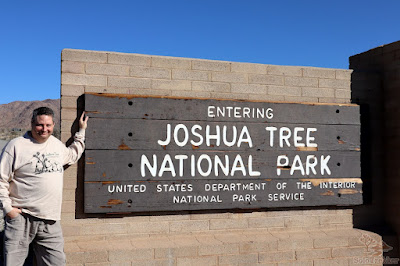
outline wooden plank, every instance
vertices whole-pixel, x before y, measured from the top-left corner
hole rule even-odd
[[[362,203],[362,183],[360,178],[360,126],[359,107],[352,105],[332,105],[256,102],[197,99],[179,99],[121,95],[91,95],[85,95],[85,109],[91,118],[86,137],[86,145],[84,189],[85,213],[100,213],[221,209],[246,209],[280,207],[342,205],[356,205]],[[220,162],[216,167],[215,160]]]
[[[312,179],[250,180],[226,181],[218,180],[173,181],[155,181],[151,182],[131,181],[126,181],[115,184],[96,182],[85,182],[85,213],[96,213],[166,211],[191,210],[220,209],[252,209],[282,207],[317,206],[336,205],[356,205],[362,203],[362,183],[360,178],[352,179]]]
[[[85,109],[89,116],[99,118],[110,118],[160,120],[201,121],[216,121],[255,122],[286,123],[297,123],[295,122],[310,124],[354,124],[359,125],[360,115],[358,105],[334,105],[312,104],[285,103],[238,101],[231,100],[199,99],[165,98],[149,97],[130,95],[106,94],[85,94]],[[264,118],[256,112],[263,110]],[[226,111],[224,116],[217,114],[223,114],[217,110]]]
[[[279,150],[283,151],[290,150],[302,150],[294,146],[295,127],[304,129],[298,132],[298,136],[303,138],[297,142],[306,143],[307,133],[307,128],[315,128],[317,132],[310,132],[309,136],[316,138],[311,143],[317,143],[319,151],[332,150],[339,150],[360,151],[360,125],[322,125],[302,124],[254,123],[219,122],[189,121],[145,120],[138,120],[91,118],[90,126],[87,130],[86,143],[86,149],[104,149],[165,150],[169,151],[174,150],[189,150],[193,149],[204,150],[257,150],[264,151]],[[158,145],[158,140],[166,140],[168,135],[172,135],[171,140],[174,139],[174,131],[178,132],[177,136],[178,142],[184,142],[185,138],[184,134],[185,130],[183,127],[176,127],[183,124],[188,133],[189,138],[184,147],[178,146],[174,140],[168,145]],[[290,147],[283,141],[283,147],[280,147],[280,140],[279,133],[282,128],[288,128],[292,137],[288,139]],[[220,146],[215,139],[210,140],[210,145],[206,145],[206,129],[209,125],[211,135],[216,135],[218,125],[220,133]],[[191,145],[190,140],[198,142],[199,138],[192,134],[192,129],[195,124],[202,127],[195,132],[203,136],[203,144],[198,146]],[[227,134],[226,138],[228,142],[236,140],[231,148],[224,144],[223,137],[224,125],[226,129]],[[245,139],[249,134],[253,145],[251,148],[249,143],[239,142],[241,134]],[[273,146],[270,145],[271,131],[266,130],[267,126],[269,128],[274,127],[278,129],[273,132]],[[169,123],[171,126],[171,133],[167,135]],[[234,128],[236,128],[236,138],[233,137]],[[286,130],[283,135],[289,134]]]
[[[243,152],[227,151],[223,152],[173,151],[169,152],[165,151],[131,150],[86,150],[85,181],[119,182],[124,181],[162,181],[191,180],[198,179],[207,180],[218,179],[222,180],[253,179],[278,179],[287,178],[320,177],[326,178],[339,177],[360,177],[360,152],[341,152],[337,151],[325,152],[297,152],[293,151],[285,152]],[[164,163],[170,169],[162,172],[161,167]],[[223,167],[214,164],[216,160],[222,162]],[[238,165],[244,167],[234,168],[234,161]],[[278,163],[278,155],[283,156]],[[197,165],[200,159],[200,172]],[[286,158],[290,161],[286,167]],[[150,162],[149,167],[143,162]],[[291,171],[292,164],[296,170]],[[154,174],[150,171],[154,166]],[[325,164],[330,171],[325,170]],[[154,156],[157,163],[154,165]],[[254,175],[259,171],[259,176]]]

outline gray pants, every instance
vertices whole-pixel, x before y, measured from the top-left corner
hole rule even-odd
[[[60,222],[40,219],[24,213],[13,219],[6,217],[5,220],[4,243],[4,266],[16,266],[23,265],[28,254],[29,244],[33,242],[33,248],[36,259],[36,265],[40,266],[45,265],[65,265],[64,242]]]

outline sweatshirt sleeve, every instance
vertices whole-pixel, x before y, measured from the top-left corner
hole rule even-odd
[[[85,142],[84,144],[85,136],[85,129],[81,129],[75,134],[73,143],[66,148],[66,152],[64,156],[64,165],[68,164],[69,165],[76,163],[80,158],[85,148]]]
[[[0,160],[0,199],[2,206],[4,214],[4,215],[11,211],[12,209],[11,200],[9,197],[9,183],[11,180],[13,176],[13,168],[14,157],[5,149],[4,149],[1,155]]]

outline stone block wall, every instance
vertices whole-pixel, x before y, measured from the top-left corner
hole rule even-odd
[[[368,177],[371,188],[372,200],[362,208],[355,209],[356,213],[360,213],[358,224],[369,230],[373,230],[384,236],[384,240],[395,249],[395,257],[400,257],[399,249],[400,221],[398,213],[400,202],[399,192],[400,186],[400,173],[396,166],[400,158],[400,145],[400,42],[397,42],[381,46],[360,54],[352,56],[350,60],[350,66],[353,70],[354,81],[352,87],[354,102],[364,107],[369,118],[369,124],[364,130],[369,135],[368,139],[362,147],[369,159],[369,164],[372,171]]]
[[[303,265],[346,265],[368,260],[372,264],[381,264],[381,236],[365,231],[353,229],[353,213],[351,208],[275,209],[237,212],[231,211],[207,211],[121,215],[87,215],[83,213],[83,160],[79,164],[70,167],[65,171],[62,222],[66,245],[67,261],[69,265],[240,265],[244,264],[285,265],[299,264]],[[282,66],[132,54],[65,49],[62,53],[61,98],[61,139],[67,142],[76,129],[76,117],[83,110],[82,95],[88,92],[202,98],[321,103],[350,104],[351,70],[290,66]],[[365,239],[370,239],[371,246],[366,245]]]

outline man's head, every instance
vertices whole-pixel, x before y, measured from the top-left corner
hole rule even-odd
[[[52,135],[54,128],[55,123],[54,122],[54,114],[53,110],[47,107],[39,107],[33,111],[31,122],[31,133],[33,138],[39,143],[43,143]]]

